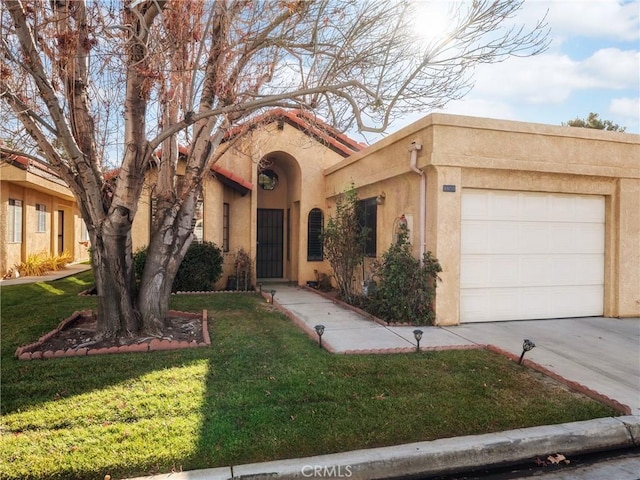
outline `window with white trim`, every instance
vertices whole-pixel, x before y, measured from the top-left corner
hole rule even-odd
[[[80,241],[83,242],[89,242],[90,240],[89,233],[86,224],[83,220],[81,220],[81,224]]]
[[[8,205],[7,226],[7,239],[8,243],[22,243],[22,215],[23,203],[21,200],[13,199],[9,199]]]
[[[42,204],[36,204],[36,209],[37,223],[36,232],[41,233],[46,232],[46,226],[47,214],[46,205]]]
[[[223,203],[223,252],[229,252],[230,250],[230,207],[229,203]]]

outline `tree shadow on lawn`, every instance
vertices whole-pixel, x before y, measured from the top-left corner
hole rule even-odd
[[[46,360],[18,361],[14,355],[16,348],[33,342],[56,326],[75,311],[96,308],[96,298],[76,296],[92,284],[92,274],[87,273],[48,283],[36,283],[3,287],[1,303],[2,321],[1,375],[2,380],[1,399],[1,411],[3,415],[19,410],[27,410],[47,402],[102,389],[138,378],[153,371],[168,369],[207,359],[210,350],[205,347],[170,351],[61,358]]]
[[[200,436],[194,454],[183,466],[187,470],[300,457],[407,443],[602,417],[616,414],[613,410],[572,392],[497,354],[484,350],[462,350],[389,355],[334,355],[318,348],[316,342],[291,325],[288,319],[264,306],[265,312],[255,317],[238,316],[237,320],[216,322],[213,328],[215,349],[210,356],[204,398]]]
[[[95,478],[104,472],[127,476],[249,463],[379,446],[607,416],[612,412],[586,399],[570,412],[565,411],[566,392],[547,389],[524,368],[488,351],[423,352],[419,354],[345,356],[328,354],[271,306],[250,295],[174,296],[171,308],[188,311],[208,308],[212,346],[204,348],[19,362],[12,357],[15,347],[41,335],[60,322],[59,308],[66,315],[81,302],[92,302],[69,294],[82,285],[54,282],[53,288],[67,292],[65,297],[46,291],[30,301],[32,306],[52,305],[45,321],[27,315],[8,341],[3,327],[2,403],[6,434],[24,435],[24,442],[39,442],[39,428],[47,438],[56,438],[57,432],[74,437],[62,445],[63,455],[41,478]],[[82,465],[65,452],[79,443],[93,449]],[[3,301],[15,321],[30,306]],[[33,331],[26,340],[24,330]]]

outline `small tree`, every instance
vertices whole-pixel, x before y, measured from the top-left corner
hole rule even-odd
[[[608,131],[626,132],[626,127],[621,127],[609,120],[603,120],[599,118],[599,114],[591,112],[585,120],[578,117],[565,123],[562,123],[563,126],[567,126],[596,129]]]
[[[408,231],[406,225],[401,223],[397,241],[383,254],[382,260],[375,266],[374,276],[379,280],[379,285],[367,309],[373,314],[389,322],[396,322],[420,324],[432,324],[434,320],[433,302],[438,278],[438,273],[442,271],[439,262],[432,256],[431,252],[425,252],[422,264],[411,253],[411,245],[408,239]]]
[[[352,280],[356,268],[363,262],[366,239],[368,232],[366,228],[362,228],[360,224],[360,217],[358,209],[358,198],[354,186],[352,186],[337,198],[335,216],[330,216],[322,237],[324,244],[325,254],[333,270],[341,298],[348,303],[352,303],[354,299]]]

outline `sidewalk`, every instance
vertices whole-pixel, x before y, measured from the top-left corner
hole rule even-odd
[[[68,264],[64,269],[48,272],[41,276],[29,276],[0,280],[0,288],[5,286],[41,282],[47,282],[60,279],[80,273],[91,269],[91,265],[80,263]]]
[[[457,348],[468,348],[479,347],[476,343],[461,337],[443,328],[427,326],[420,327],[410,326],[387,326],[376,323],[322,295],[306,289],[281,284],[272,286],[276,291],[273,304],[280,309],[312,337],[317,338],[314,325],[323,324],[325,328],[322,339],[324,348],[333,353],[386,353],[415,351],[417,346],[413,331],[418,328],[424,332],[420,344],[421,349]]]

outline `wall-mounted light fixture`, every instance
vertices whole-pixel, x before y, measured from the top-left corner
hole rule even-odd
[[[376,198],[376,203],[377,205],[381,205],[385,203],[386,195],[384,191],[382,191]]]

